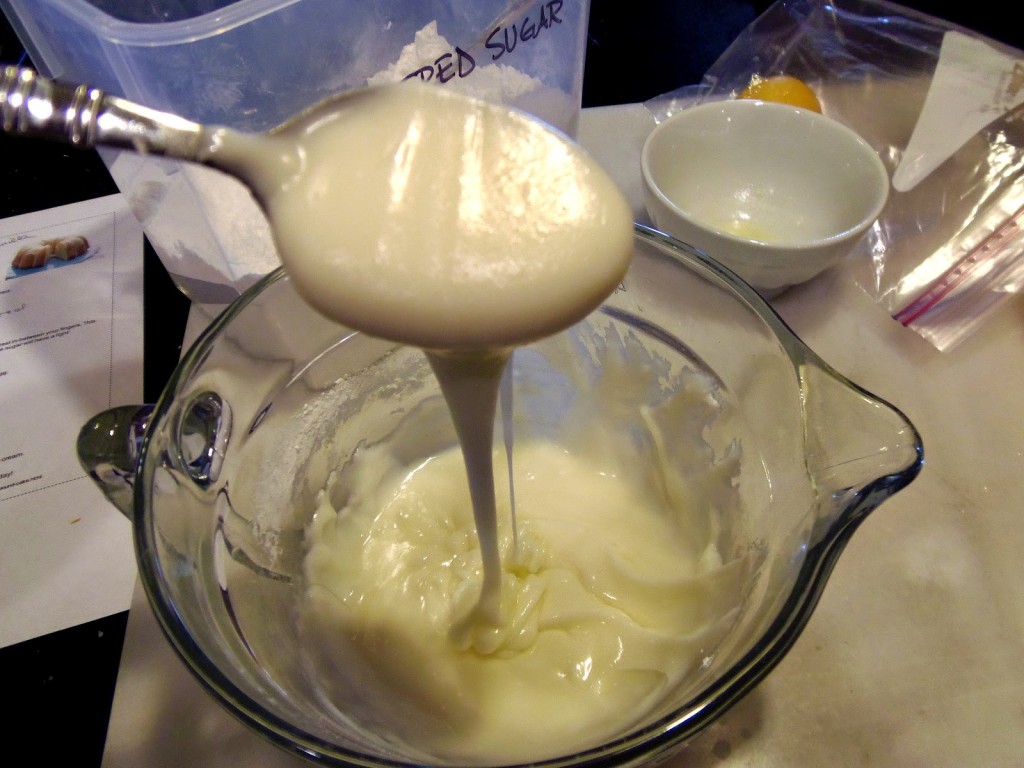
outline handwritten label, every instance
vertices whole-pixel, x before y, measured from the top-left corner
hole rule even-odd
[[[563,0],[547,0],[540,4],[535,16],[527,14],[520,20],[497,27],[487,36],[484,47],[489,53],[491,61],[496,61],[504,56],[513,52],[520,43],[526,43],[537,38],[543,31],[563,22],[563,18],[559,15],[563,6]],[[432,62],[421,66],[404,76],[403,80],[418,79],[425,82],[435,80],[442,83],[467,77],[476,69],[477,63],[475,57],[461,46],[455,46],[452,50],[439,56]]]
[[[534,39],[544,30],[549,28],[555,24],[561,24],[562,20],[558,15],[564,3],[560,0],[551,0],[542,4],[540,8],[539,18],[535,21],[531,19],[529,15],[525,16],[521,22],[497,28],[489,35],[484,47],[492,52],[491,59],[495,62],[507,53],[511,53],[516,47],[519,42],[527,42]]]

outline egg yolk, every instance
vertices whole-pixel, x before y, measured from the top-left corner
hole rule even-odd
[[[814,91],[803,81],[795,77],[783,75],[764,78],[755,75],[748,86],[738,94],[737,98],[754,99],[783,103],[821,113],[821,105]]]

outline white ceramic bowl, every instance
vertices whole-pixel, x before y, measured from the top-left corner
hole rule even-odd
[[[682,111],[659,124],[646,140],[641,159],[647,210],[657,228],[703,250],[767,296],[814,277],[847,255],[877,219],[887,200],[889,184],[888,172],[875,151],[855,132],[831,118],[805,109],[757,100],[738,99],[703,104]]]

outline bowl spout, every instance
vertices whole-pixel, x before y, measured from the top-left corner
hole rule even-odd
[[[919,433],[906,416],[892,405],[858,387],[813,356],[798,368],[802,392],[803,422],[807,470],[819,501],[818,538],[828,535],[836,536],[843,529],[858,522],[886,499],[910,483],[923,467],[923,446]]]

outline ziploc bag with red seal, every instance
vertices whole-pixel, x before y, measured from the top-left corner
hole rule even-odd
[[[785,74],[801,78],[815,90],[825,114],[853,128],[876,149],[889,170],[892,186],[889,201],[875,226],[847,263],[853,278],[897,320],[946,351],[968,336],[994,309],[1024,286],[1024,53],[950,23],[883,0],[779,0],[749,26],[708,70],[700,86],[676,93],[703,101],[733,97],[754,78]],[[657,99],[662,114],[672,107],[673,93]]]

